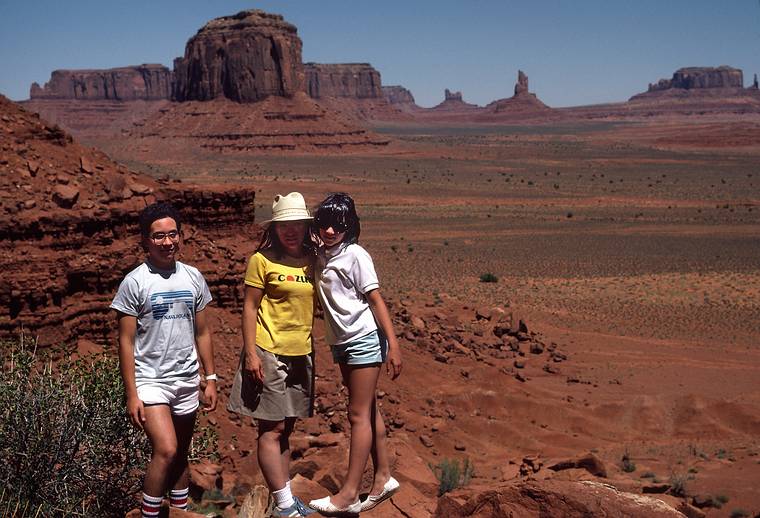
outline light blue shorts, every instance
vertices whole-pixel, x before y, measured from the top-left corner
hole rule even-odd
[[[331,346],[334,363],[341,363],[351,365],[362,365],[380,363],[385,363],[388,349],[388,340],[380,331],[376,330],[346,343]]]

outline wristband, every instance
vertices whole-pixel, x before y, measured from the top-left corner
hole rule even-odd
[[[213,373],[212,374],[208,374],[205,376],[205,380],[208,381],[217,381],[218,379],[218,378],[217,374]]]

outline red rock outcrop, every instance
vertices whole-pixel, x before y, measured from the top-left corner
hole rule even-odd
[[[147,176],[134,173],[113,162],[104,154],[81,146],[60,128],[48,125],[16,104],[0,96],[0,117],[4,130],[0,135],[0,245],[5,252],[0,259],[0,268],[4,273],[0,283],[0,337],[9,338],[20,332],[37,337],[41,345],[69,343],[81,338],[104,344],[113,336],[113,324],[108,304],[124,274],[143,258],[136,234],[138,212],[147,204],[157,199],[168,199],[182,210],[187,225],[183,228],[187,252],[206,275],[217,303],[223,305],[240,299],[237,274],[229,278],[244,258],[223,245],[228,225],[234,225],[236,240],[241,232],[253,234],[253,191],[246,189],[193,188],[157,181]]]
[[[656,83],[649,84],[648,92],[653,92],[671,89],[682,89],[686,90],[697,89],[720,88],[743,88],[743,74],[742,70],[726,66],[718,67],[687,67],[679,69],[674,73],[671,79],[662,79]]]
[[[382,86],[382,91],[385,98],[390,105],[412,106],[416,106],[416,102],[411,91],[400,85],[394,85],[390,86]]]
[[[223,97],[238,102],[256,102],[271,96],[291,97],[304,89],[304,79],[301,55],[302,44],[295,26],[285,22],[282,16],[257,10],[249,10],[211,20],[187,42],[184,58],[177,58],[174,63],[175,84],[172,98],[177,101],[206,101]]]
[[[379,99],[383,98],[380,72],[367,63],[328,64],[306,63],[304,67],[306,90],[309,96],[315,99],[327,97],[367,99]]]
[[[480,106],[463,101],[463,97],[461,92],[452,92],[448,89],[445,89],[444,101],[429,110],[440,111],[466,111],[479,110]]]
[[[532,115],[544,116],[552,110],[538,99],[534,93],[529,92],[529,82],[528,77],[523,71],[518,70],[518,78],[514,88],[514,95],[510,98],[498,100],[488,104],[486,107],[486,111],[492,114],[501,114],[511,116],[518,116],[522,118]]]
[[[445,495],[439,499],[435,515],[437,517],[550,516],[561,516],[567,518],[579,518],[591,516],[615,516],[635,518],[683,518],[683,514],[661,500],[654,498],[620,491],[612,486],[592,481],[571,481],[545,480],[518,483],[491,490],[484,490],[473,494],[472,490],[459,491]]]
[[[130,101],[135,100],[168,100],[171,94],[172,72],[165,66],[158,64],[144,64],[142,65],[100,70],[56,70],[52,72],[50,80],[42,88],[36,83],[31,84],[30,95],[31,100],[49,99]]]
[[[284,151],[312,152],[321,150],[352,149],[367,149],[387,145],[389,140],[357,126],[350,120],[323,106],[307,96],[304,92],[298,92],[291,98],[272,96],[258,103],[238,103],[223,99],[213,101],[176,103],[150,118],[127,137],[120,139],[120,145],[131,148],[134,153],[148,148],[163,156],[186,153],[188,148],[199,148],[210,152],[237,153]]]

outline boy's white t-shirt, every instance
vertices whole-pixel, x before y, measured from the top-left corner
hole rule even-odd
[[[110,307],[128,315],[138,317],[134,348],[136,382],[163,381],[195,377],[198,373],[198,361],[196,349],[195,332],[196,313],[204,308],[212,299],[207,283],[200,272],[195,268],[177,261],[174,271],[160,270],[144,262],[125,276]]]
[[[326,339],[329,345],[343,344],[370,333],[378,328],[371,310],[364,295],[380,286],[372,259],[367,251],[358,244],[350,244],[346,246],[339,244],[330,248],[321,248],[319,252],[317,292],[325,313],[326,331]]]

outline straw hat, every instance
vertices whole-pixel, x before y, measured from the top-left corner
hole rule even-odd
[[[299,192],[292,192],[286,195],[275,195],[272,207],[272,218],[262,223],[304,220],[311,220],[312,216],[310,215],[303,197]]]

